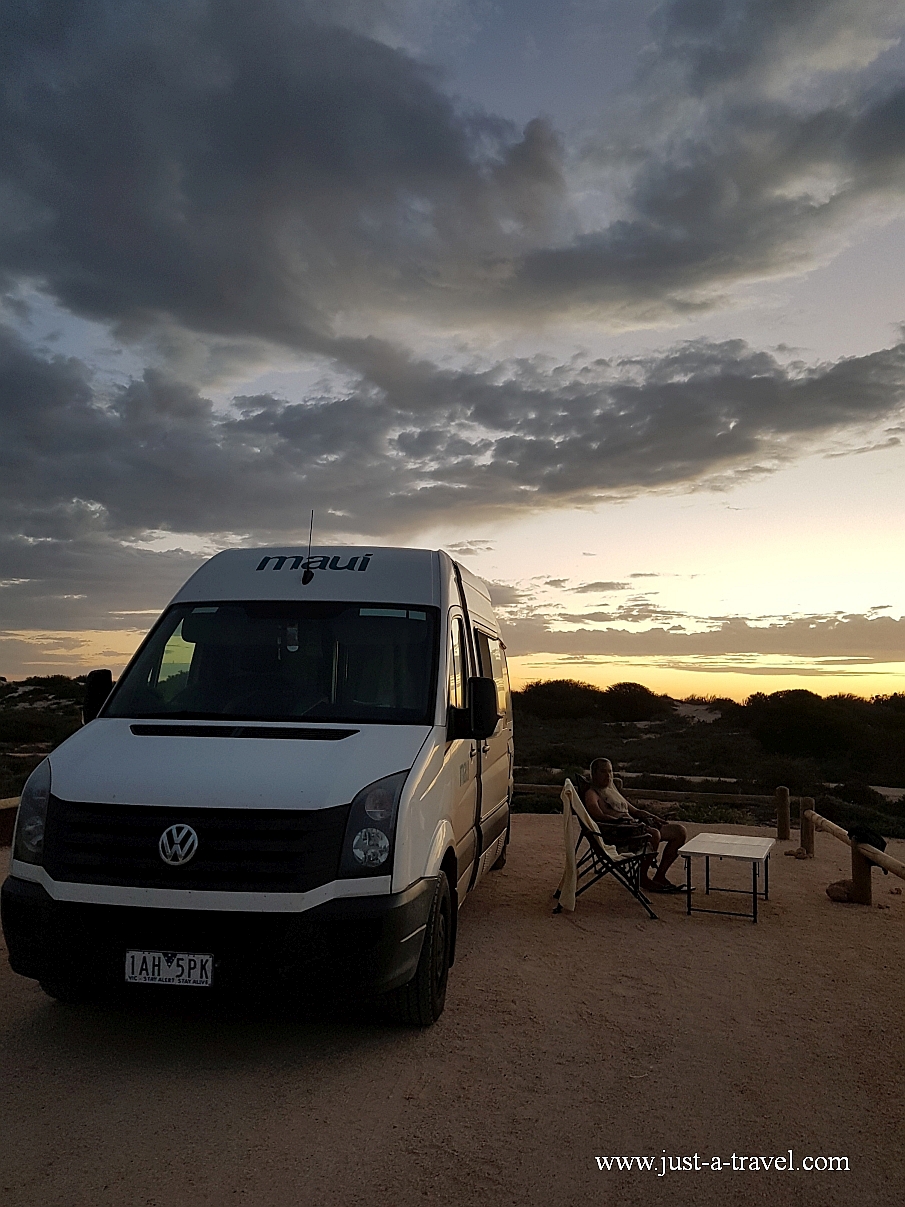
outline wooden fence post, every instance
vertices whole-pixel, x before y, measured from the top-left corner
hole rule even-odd
[[[812,817],[805,817],[806,811],[814,809],[814,798],[802,797],[800,801],[800,845],[806,852],[809,858],[813,858],[815,853],[815,827]]]
[[[857,844],[853,842],[851,849],[852,885],[851,902],[868,905],[872,905],[872,887],[871,874],[872,864],[860,851]]]
[[[780,786],[775,789],[775,800],[777,816],[777,840],[788,840],[790,836],[790,796],[788,787]]]

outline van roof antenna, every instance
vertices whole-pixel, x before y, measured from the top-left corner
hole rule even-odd
[[[306,585],[310,584],[314,577],[314,572],[310,567],[311,549],[313,529],[314,511],[312,508],[310,519],[309,530],[308,553],[306,561],[306,565],[301,578],[302,585]]]

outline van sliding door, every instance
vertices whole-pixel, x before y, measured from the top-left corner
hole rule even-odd
[[[481,794],[480,823],[482,856],[478,876],[482,875],[495,860],[501,851],[508,825],[513,763],[513,738],[509,682],[502,642],[496,637],[476,628],[474,632],[475,644],[480,664],[480,674],[494,679],[497,690],[497,708],[501,717],[492,736],[481,742]]]
[[[446,746],[445,762],[452,793],[451,822],[454,834],[457,865],[457,890],[461,902],[472,881],[477,850],[476,814],[478,809],[479,773],[478,743],[472,739],[453,739]],[[461,616],[453,614],[450,618],[450,628],[448,658],[448,706],[464,709],[466,705],[466,684],[469,673],[469,667],[465,625]]]

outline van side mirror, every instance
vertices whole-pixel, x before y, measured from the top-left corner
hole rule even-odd
[[[492,678],[480,677],[469,677],[466,686],[466,708],[450,707],[448,712],[447,741],[458,739],[482,740],[491,736],[494,732],[499,720],[497,701],[496,684]]]
[[[112,673],[109,669],[93,670],[87,675],[82,710],[83,723],[86,724],[95,719],[113,688],[113,680]]]
[[[495,732],[499,719],[496,685],[494,679],[487,677],[471,677],[467,683],[467,701],[471,736],[479,740],[488,738]]]

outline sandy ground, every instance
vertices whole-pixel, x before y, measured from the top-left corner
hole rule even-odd
[[[194,999],[153,1010],[58,1006],[33,985],[0,966],[0,1084],[3,1088],[0,1199],[7,1207],[92,1207],[103,1204],[410,1207],[422,1203],[520,1205],[635,1204],[884,1205],[898,1204],[905,1193],[902,992],[905,897],[889,893],[903,883],[875,872],[874,898],[889,909],[833,905],[823,888],[845,874],[847,847],[820,833],[815,861],[772,858],[770,899],[758,924],[723,917],[684,916],[684,897],[656,898],[660,922],[650,922],[626,892],[606,882],[582,897],[575,915],[552,915],[550,897],[562,867],[560,818],[517,815],[508,867],[485,881],[460,914],[459,954],[443,1019],[427,1032],[402,1031],[350,1017],[215,1009]],[[791,1147],[796,1164],[805,1156],[847,1156],[850,1173],[732,1170],[731,1155],[782,1155]],[[638,1154],[659,1159],[652,1172],[600,1172],[595,1157]],[[722,1157],[730,1169],[657,1173],[666,1156]],[[723,861],[716,874],[729,885],[733,866]],[[905,843],[892,843],[890,852],[905,858]]]

